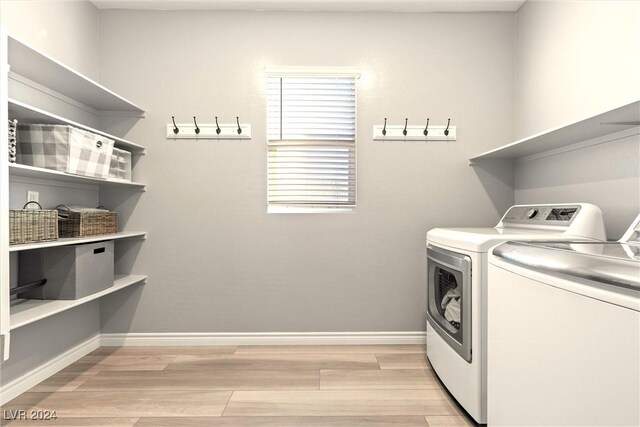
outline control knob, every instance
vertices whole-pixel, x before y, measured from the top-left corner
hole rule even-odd
[[[537,208],[532,208],[528,210],[527,210],[525,214],[527,218],[527,219],[531,219],[535,218],[539,211]]]

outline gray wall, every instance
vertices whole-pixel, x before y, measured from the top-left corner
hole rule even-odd
[[[640,139],[636,127],[634,135],[614,137],[615,141],[595,145],[547,157],[525,161],[515,164],[515,194],[517,203],[588,202],[598,205],[603,211],[608,239],[613,240],[620,238],[640,210]]]
[[[514,14],[413,14],[103,11],[100,15],[100,81],[146,107],[148,116],[126,134],[150,148],[138,168],[140,178],[151,183],[128,222],[129,229],[147,229],[150,235],[134,269],[149,274],[149,285],[117,294],[102,301],[103,332],[414,331],[424,329],[425,295],[425,232],[435,226],[493,226],[513,200],[512,171],[508,165],[487,170],[467,167],[468,157],[512,138]],[[264,66],[354,66],[363,69],[358,86],[358,207],[354,213],[316,214],[266,214],[266,111]],[[254,126],[251,142],[169,141],[164,138],[165,125],[172,115],[185,122],[196,114],[202,122],[211,122],[215,114],[230,123],[237,115]],[[372,126],[385,118],[398,125],[407,116],[414,125],[431,117],[431,124],[443,124],[449,116],[458,127],[458,141],[450,143],[372,142]]]
[[[516,14],[517,23],[515,109],[515,137],[522,137],[573,121],[640,98],[640,2],[616,1],[552,2],[528,1]],[[519,164],[515,168],[515,200],[519,203],[582,201],[594,203],[603,209],[609,239],[617,239],[640,211],[640,139],[638,134],[601,145],[593,146]]]
[[[638,57],[622,53],[638,48],[630,22],[638,5],[621,4],[609,9],[591,5],[528,2],[518,13],[517,41],[514,14],[426,14],[170,12],[97,11],[88,3],[2,2],[2,20],[10,29],[88,75],[100,75],[101,82],[148,108],[147,120],[102,124],[150,147],[149,154],[139,164],[136,178],[150,182],[149,192],[132,200],[119,200],[117,193],[100,195],[119,209],[129,229],[150,230],[145,252],[131,249],[138,261],[133,272],[151,274],[149,286],[127,290],[102,301],[102,323],[104,332],[235,331],[345,331],[422,330],[424,310],[424,231],[436,226],[491,226],[514,199],[523,202],[575,199],[593,201],[614,214],[607,227],[616,235],[639,202],[632,196],[618,201],[608,195],[638,190],[636,141],[631,137],[619,142],[517,165],[514,178],[510,165],[466,166],[467,157],[520,136],[565,122],[638,93]],[[359,207],[350,214],[266,215],[266,166],[264,66],[359,66],[364,72],[358,84],[358,116]],[[195,114],[202,118],[217,115],[230,122],[236,114],[255,126],[252,142],[170,142],[163,137],[164,125],[172,114],[185,121]],[[451,117],[459,129],[456,143],[373,143],[370,128],[385,116],[398,125],[406,115],[415,123],[428,116],[437,124]],[[602,156],[626,166],[594,174],[589,172]],[[557,164],[570,166],[552,182],[539,179],[542,172],[558,170]],[[595,15],[603,22],[594,41],[591,35]],[[16,340],[28,341],[30,326],[16,332]],[[123,272],[132,266],[130,255],[118,260]],[[592,43],[610,48],[593,55]],[[93,310],[65,316],[75,320]],[[64,25],[64,19],[84,22],[80,25]],[[597,192],[589,186],[601,177]]]
[[[592,115],[611,107],[616,107],[639,99],[640,89],[640,2],[607,0],[593,1],[534,1],[527,1],[516,13],[516,36],[515,137],[520,138]]]
[[[0,2],[1,23],[13,34],[92,78],[96,78],[98,74],[97,34],[98,22],[98,10],[88,2],[4,1]],[[100,332],[99,302],[95,301],[16,330],[11,333],[11,358],[0,365],[0,385],[4,385]],[[46,181],[22,178],[12,182],[10,200],[11,208],[21,207],[26,200],[26,190],[40,191],[40,199],[44,206],[51,207],[64,200],[70,203],[93,204],[99,199],[97,186],[69,185],[64,187],[50,186]],[[45,107],[50,110],[77,120],[86,120],[86,115],[70,106],[55,102],[42,95],[14,84],[11,88],[12,95]],[[12,253],[12,274],[17,266],[17,257]],[[14,273],[11,281],[17,280]]]
[[[98,79],[98,57],[97,46],[99,11],[88,1],[48,1],[2,0],[0,4],[0,23],[12,34],[70,66],[92,79]]]
[[[638,3],[626,2],[605,7],[597,2],[529,2],[516,14],[368,14],[98,11],[87,2],[2,2],[2,23],[14,33],[147,108],[149,117],[141,122],[104,119],[102,126],[149,146],[149,154],[140,160],[135,178],[150,182],[148,193],[131,198],[103,191],[99,199],[117,208],[127,229],[145,229],[151,233],[141,252],[138,242],[120,250],[116,270],[150,274],[150,283],[17,330],[12,336],[12,360],[2,364],[2,385],[96,333],[102,324],[103,332],[364,331],[423,330],[425,290],[424,231],[436,226],[491,226],[515,198],[520,203],[574,200],[595,202],[605,209],[609,234],[615,238],[638,209],[639,144],[636,136],[515,165],[497,163],[469,168],[467,157],[520,137],[623,102],[639,92],[638,46],[637,27]],[[264,66],[359,66],[364,72],[358,84],[358,209],[349,214],[266,214],[266,166]],[[162,129],[172,114],[185,121],[195,114],[203,120],[218,115],[227,123],[237,115],[255,126],[252,142],[173,142],[165,140]],[[442,123],[450,116],[458,127],[459,140],[453,143],[380,143],[371,141],[371,128],[385,117],[399,125],[406,116],[415,124],[430,116],[433,123]],[[12,195],[12,203],[19,203],[23,189]],[[88,198],[98,193],[88,188]]]

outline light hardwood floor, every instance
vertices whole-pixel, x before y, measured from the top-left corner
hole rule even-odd
[[[429,366],[422,346],[400,345],[347,346],[257,346],[179,347],[102,347],[3,406],[4,419],[10,411],[35,409],[56,411],[57,419],[53,421],[0,421],[2,425],[29,426],[149,426],[310,426],[405,427],[409,426],[460,427],[473,426],[443,387]]]

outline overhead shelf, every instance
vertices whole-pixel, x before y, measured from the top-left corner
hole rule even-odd
[[[19,299],[12,302],[10,310],[10,328],[13,330],[56,314],[97,299],[135,284],[146,282],[147,276],[143,275],[126,275],[124,276],[116,276],[114,286],[86,297],[74,300],[49,300]]]
[[[50,181],[67,182],[98,185],[102,187],[128,188],[137,189],[141,191],[145,190],[147,184],[121,180],[109,179],[104,180],[96,178],[70,174],[55,170],[35,167],[14,163],[9,163],[9,171],[10,177],[25,177],[43,179]]]
[[[79,238],[63,238],[53,241],[12,245],[9,246],[9,251],[14,252],[45,248],[80,244],[104,241],[126,239],[140,237],[146,237],[147,232],[119,232],[114,234],[107,234],[95,236]]]
[[[145,154],[145,147],[127,140],[101,131],[57,115],[20,101],[8,99],[8,111],[10,119],[16,119],[21,123],[54,124],[59,124],[68,125],[82,129],[98,134],[115,141],[115,147],[129,151],[136,154]]]
[[[636,101],[584,119],[560,126],[508,144],[470,158],[468,163],[473,164],[481,160],[515,159],[544,152],[627,129],[640,126],[640,101]]]
[[[8,40],[8,61],[11,67],[11,72],[71,98],[98,111],[109,112],[125,112],[137,115],[144,115],[144,110],[135,104],[98,83],[67,66],[46,54],[9,35]]]

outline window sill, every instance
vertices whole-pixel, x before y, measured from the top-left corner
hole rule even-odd
[[[355,207],[341,207],[337,208],[329,207],[307,207],[291,206],[273,205],[269,205],[267,212],[269,214],[323,214],[330,213],[328,214],[339,213],[346,213],[355,212]]]

